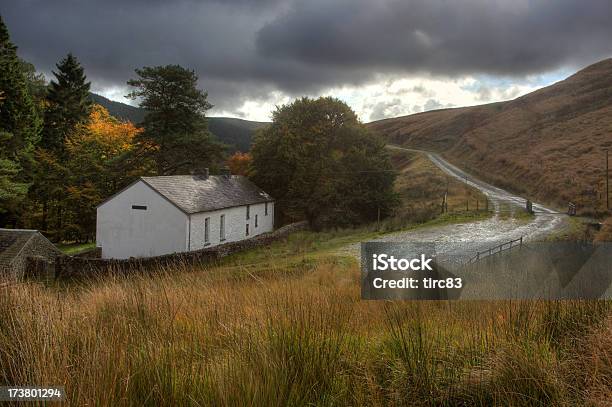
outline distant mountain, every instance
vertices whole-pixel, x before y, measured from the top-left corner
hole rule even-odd
[[[250,150],[252,139],[256,130],[270,124],[265,122],[250,121],[236,118],[220,117],[207,117],[209,130],[222,142],[230,146],[230,152],[237,151],[245,152]],[[141,108],[114,101],[97,94],[91,93],[91,96],[94,102],[103,106],[108,110],[110,114],[122,120],[128,120],[136,124],[141,123],[146,115],[146,111]]]
[[[601,215],[605,210],[605,149],[612,149],[612,59],[606,59],[582,70],[564,80],[513,100],[478,106],[439,110],[377,121],[368,124],[369,128],[384,137],[389,142],[409,147],[420,148],[439,152],[448,159],[489,181],[547,203],[555,204],[560,208],[567,207],[568,202],[575,202],[584,214]]]
[[[250,150],[254,133],[259,129],[268,125],[270,123],[251,121],[241,119],[224,117],[208,117],[208,125],[210,132],[216,136],[219,140],[228,145],[233,146],[233,150],[237,151],[246,152]]]
[[[122,120],[128,120],[133,123],[137,124],[142,122],[146,113],[144,109],[119,102],[113,101],[100,95],[94,93],[90,93],[92,100],[96,103],[106,108],[112,116]]]

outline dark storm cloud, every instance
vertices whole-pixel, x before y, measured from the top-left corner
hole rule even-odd
[[[97,88],[124,86],[136,67],[176,63],[195,69],[214,104],[220,109],[233,110],[244,100],[266,99],[271,92],[279,90],[291,95],[316,92],[332,86],[357,85],[373,79],[376,74],[425,72],[451,76],[466,73],[485,73],[495,75],[521,75],[546,71],[568,64],[584,65],[609,55],[612,49],[612,3],[606,0],[577,1],[561,0],[475,1],[316,0],[308,1],[272,0],[251,1],[245,0],[116,0],[104,1],[82,0],[10,0],[0,10],[22,55],[48,74],[59,59],[71,50],[80,59]]]
[[[201,85],[209,91],[211,101],[220,108],[233,107],[240,100],[250,97],[263,97],[276,86],[270,78],[282,73],[282,66],[292,65],[288,62],[267,67],[256,55],[253,40],[256,31],[268,20],[275,16],[270,12],[277,1],[270,0],[258,2],[259,8],[244,0],[227,2],[210,0],[206,1],[184,0],[170,2],[137,0],[127,1],[26,0],[14,2],[2,9],[2,13],[22,57],[34,63],[40,70],[49,73],[67,52],[73,52],[83,64],[95,88],[124,86],[127,80],[134,76],[135,67],[177,63],[196,70],[201,80]]]
[[[608,0],[573,1],[489,0],[369,1],[339,0],[333,2],[317,0],[308,2],[301,2],[287,13],[266,25],[259,33],[257,45],[261,53],[272,58],[290,59],[313,65],[350,68],[354,66],[367,66],[372,68],[407,71],[423,71],[453,75],[459,73],[480,73],[512,75],[540,72],[568,63],[582,64],[609,55],[612,50],[612,3]]]

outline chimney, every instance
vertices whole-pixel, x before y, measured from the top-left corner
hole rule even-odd
[[[192,172],[193,177],[199,179],[204,180],[208,179],[209,175],[209,169],[207,168],[197,168],[196,170],[195,168]]]

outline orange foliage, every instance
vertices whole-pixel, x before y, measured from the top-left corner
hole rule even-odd
[[[104,151],[107,156],[106,158],[118,155],[132,148],[134,137],[143,130],[136,127],[130,122],[121,122],[109,114],[108,110],[99,105],[94,105],[90,114],[90,119],[84,130],[81,134],[81,141],[87,143],[95,143]]]
[[[252,159],[251,155],[248,153],[237,152],[228,158],[227,164],[232,174],[248,176],[250,170],[250,166]]]

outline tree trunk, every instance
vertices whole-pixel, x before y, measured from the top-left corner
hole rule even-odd
[[[48,201],[46,198],[43,202],[42,210],[41,229],[46,232],[47,228],[47,217],[48,205]]]

